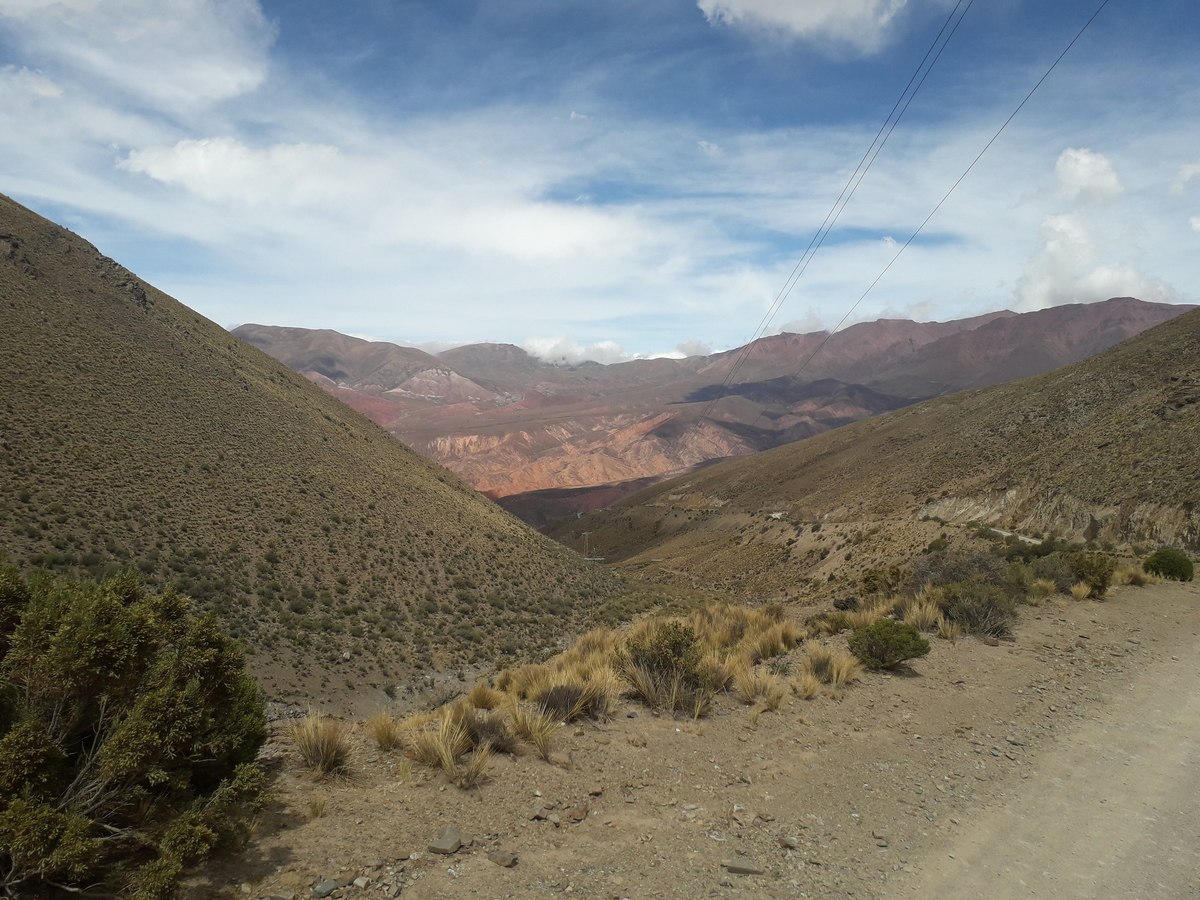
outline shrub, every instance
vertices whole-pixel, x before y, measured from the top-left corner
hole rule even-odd
[[[676,621],[657,622],[641,634],[631,637],[625,644],[623,657],[631,664],[642,667],[655,674],[679,674],[689,678],[695,675],[700,658],[700,651],[694,629],[685,623]]]
[[[336,773],[344,769],[349,755],[348,729],[345,723],[316,714],[310,714],[291,728],[292,738],[298,752],[308,766],[325,775]]]
[[[856,630],[849,638],[849,648],[868,668],[879,669],[895,667],[906,660],[922,657],[929,653],[930,645],[913,624],[886,619],[882,619]]]
[[[660,621],[651,624],[628,640],[617,659],[621,673],[630,684],[632,694],[653,708],[675,711],[689,710],[695,717],[708,709],[713,690],[706,682],[700,668],[701,652],[694,629],[685,623],[676,621]]]
[[[1094,552],[1080,552],[1071,556],[1069,563],[1072,571],[1077,581],[1087,584],[1090,589],[1090,596],[1097,598],[1102,598],[1110,585],[1115,569],[1115,561],[1106,554]]]
[[[1017,617],[1017,601],[1000,586],[976,581],[970,581],[945,585],[940,605],[946,619],[962,628],[965,632],[1001,638],[1011,637],[1012,629]]]
[[[1176,549],[1164,548],[1156,551],[1147,558],[1143,564],[1144,570],[1151,574],[1179,581],[1192,581],[1194,577],[1194,566],[1192,560],[1183,552]]]
[[[220,844],[246,836],[249,817],[260,806],[265,777],[253,760],[266,732],[262,698],[245,672],[242,652],[208,619],[193,616],[189,601],[171,591],[150,595],[131,573],[96,582],[38,577],[25,581],[13,567],[0,567],[0,894],[40,894],[51,884],[137,898],[169,897],[181,871]]]
[[[1053,583],[1055,592],[1063,594],[1069,593],[1070,589],[1076,581],[1076,577],[1069,563],[1068,558],[1060,554],[1056,553],[1051,555],[1036,558],[1030,564],[1031,571],[1036,585],[1037,581],[1049,581]]]

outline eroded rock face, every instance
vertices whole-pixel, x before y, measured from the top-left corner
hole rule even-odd
[[[1066,537],[1079,540],[1144,543],[1200,549],[1200,510],[1187,501],[1178,506],[1149,503],[1137,503],[1109,506],[1086,502],[1065,494],[1049,496],[1025,485],[1003,491],[967,497],[949,496],[923,506],[919,514],[958,523],[973,521],[1010,528],[1021,533],[1056,531]]]

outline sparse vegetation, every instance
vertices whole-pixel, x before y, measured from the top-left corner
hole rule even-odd
[[[903,662],[927,655],[931,649],[929,643],[913,624],[887,619],[882,619],[855,630],[849,639],[849,649],[868,668],[878,669],[893,668]]]
[[[1192,581],[1194,577],[1194,564],[1187,554],[1177,549],[1163,548],[1152,553],[1143,563],[1144,571],[1156,576],[1185,582]]]
[[[839,687],[857,679],[861,674],[861,665],[859,660],[852,655],[822,644],[818,641],[810,640],[804,644],[804,662],[807,670],[823,684]]]

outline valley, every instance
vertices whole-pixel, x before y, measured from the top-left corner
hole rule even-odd
[[[414,449],[448,467],[522,519],[538,526],[599,507],[663,478],[716,461],[762,451],[943,394],[1016,380],[1083,359],[1191,309],[1116,297],[1106,302],[1068,305],[1022,315],[1005,311],[944,323],[885,320],[856,324],[837,333],[778,334],[727,352],[681,359],[636,360],[617,364],[546,362],[513,345],[472,345],[429,355],[419,350],[322,331],[243,324],[232,333],[263,350],[380,424]]]

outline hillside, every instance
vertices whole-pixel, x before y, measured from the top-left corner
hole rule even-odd
[[[4,392],[0,407],[0,549],[19,563],[94,574],[132,565],[156,583],[172,581],[216,614],[249,645],[255,671],[271,694],[372,706],[404,678],[536,649],[615,610],[604,600],[615,595],[613,576],[525,527],[443,469],[410,451],[381,429],[267,356],[142,281],[79,237],[0,197],[0,339]]]
[[[476,344],[430,355],[414,349],[348,337],[332,332],[245,324],[234,331],[381,424],[413,448],[447,466],[529,522],[537,524],[606,504],[655,480],[707,463],[775,447],[947,392],[1005,382],[1075,362],[1186,311],[1185,307],[1118,298],[1099,303],[1071,305],[1019,315],[1005,311],[945,323],[892,320],[858,323],[838,333],[781,334],[762,338],[746,348],[684,359],[637,360],[613,365],[549,363],[509,344]],[[741,359],[731,383],[723,383]]]
[[[1200,546],[1200,360],[1200,311],[1192,311],[1080,363],[1019,382],[946,396],[748,458],[715,465],[693,475],[667,481],[554,530],[558,537],[576,547],[583,531],[590,531],[593,551],[668,579],[724,586],[738,594],[777,591],[834,577],[839,568],[859,570],[886,557],[889,534],[900,557],[939,535],[940,523],[978,521],[1026,533],[1055,531],[1083,540]]]

